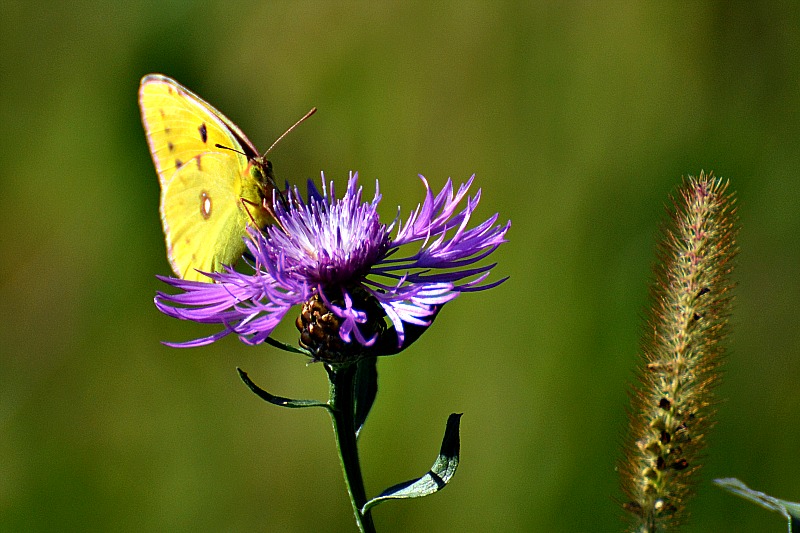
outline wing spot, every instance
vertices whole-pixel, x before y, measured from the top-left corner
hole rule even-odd
[[[169,142],[168,143],[168,148],[170,152],[174,152],[174,147],[173,143]]]
[[[202,191],[200,195],[200,212],[202,216],[206,220],[210,219],[211,214],[212,206],[212,201],[207,191]]]
[[[197,166],[199,171],[202,171],[201,162],[201,155],[199,155],[195,158],[196,160]]]
[[[176,168],[180,168],[183,164],[183,163],[180,159],[176,159],[175,162],[175,164]]]
[[[201,138],[204,143],[207,143],[208,136],[207,133],[207,128],[205,123],[204,123],[199,127],[199,131]]]

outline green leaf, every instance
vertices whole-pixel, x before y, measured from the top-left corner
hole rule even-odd
[[[433,313],[427,318],[428,324],[426,325],[404,324],[404,343],[400,346],[397,345],[397,333],[396,329],[392,324],[385,332],[381,334],[377,342],[369,350],[370,353],[378,356],[385,356],[397,354],[404,350],[420,338],[423,333],[431,326],[444,304],[434,306]]]
[[[293,408],[322,407],[330,411],[328,404],[315,400],[296,400],[288,398],[276,396],[260,388],[248,377],[247,373],[239,368],[237,368],[240,377],[245,384],[257,395],[264,400],[274,405],[284,407]]]
[[[357,367],[354,386],[355,398],[355,420],[356,436],[357,438],[376,398],[378,389],[377,380],[377,357],[372,356],[362,359],[357,363]]]
[[[276,340],[268,336],[265,341],[268,344],[272,345],[272,346],[288,352],[300,354],[311,357],[312,353],[307,350],[290,345]]]
[[[461,413],[454,413],[449,416],[444,437],[439,455],[430,470],[420,478],[414,479],[392,486],[376,497],[367,502],[362,509],[362,514],[379,503],[392,499],[402,499],[423,497],[434,493],[442,489],[452,478],[455,473],[459,460],[460,441],[459,432]]]
[[[761,492],[751,489],[738,479],[734,478],[726,478],[722,479],[715,479],[714,483],[722,487],[730,492],[767,509],[778,512],[786,518],[788,522],[788,532],[792,533],[794,527],[800,528],[800,503],[796,503],[778,499]]]

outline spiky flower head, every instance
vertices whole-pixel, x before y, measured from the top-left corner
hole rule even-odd
[[[644,364],[639,371],[640,385],[633,390],[629,437],[625,460],[621,465],[622,487],[627,499],[623,506],[633,515],[633,531],[650,533],[668,531],[680,523],[689,494],[693,475],[700,467],[699,461],[714,413],[712,389],[719,379],[719,367],[731,304],[732,283],[730,276],[736,251],[735,237],[738,228],[733,195],[727,193],[728,182],[701,173],[699,178],[688,177],[673,202],[671,218],[660,244],[655,282],[651,289],[652,304],[642,349]]]
[[[372,350],[374,355],[395,353],[409,344],[432,322],[442,305],[464,292],[491,288],[505,280],[483,284],[494,264],[477,264],[503,243],[511,222],[498,226],[496,214],[471,229],[466,228],[480,200],[480,189],[473,197],[467,196],[474,176],[455,191],[450,179],[436,196],[421,175],[426,191],[425,200],[403,221],[398,218],[387,226],[381,222],[377,210],[381,197],[377,189],[371,202],[364,201],[356,172],[349,177],[346,193],[337,199],[332,180],[327,186],[323,175],[321,193],[309,179],[306,198],[295,188],[290,190],[285,201],[276,198],[273,207],[277,223],[262,231],[250,228],[247,244],[252,272],[241,273],[229,267],[218,273],[208,273],[209,282],[160,278],[182,292],[175,294],[158,293],[154,302],[163,313],[176,318],[224,325],[220,333],[173,346],[196,346],[208,344],[234,332],[245,344],[262,344],[293,306],[303,306],[296,322],[301,332],[301,343],[317,357],[328,361],[351,358]],[[418,248],[407,256],[400,253],[416,244]]]

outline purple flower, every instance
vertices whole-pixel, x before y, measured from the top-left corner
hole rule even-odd
[[[372,202],[363,202],[356,172],[351,174],[344,197],[336,199],[333,182],[319,192],[309,179],[307,200],[294,187],[283,201],[273,201],[277,223],[261,231],[250,228],[247,244],[251,274],[242,274],[227,266],[223,272],[205,274],[214,282],[202,282],[163,277],[159,278],[183,292],[172,295],[159,292],[154,301],[159,310],[172,317],[204,323],[221,323],[225,328],[214,335],[171,346],[203,346],[235,332],[245,344],[263,343],[293,306],[304,304],[297,324],[313,315],[321,320],[316,326],[334,323],[337,343],[373,346],[387,321],[393,326],[397,349],[404,347],[407,326],[428,327],[442,305],[464,292],[488,289],[506,280],[482,284],[495,264],[475,265],[503,243],[511,222],[497,226],[498,214],[470,229],[466,228],[480,200],[480,190],[472,197],[466,196],[475,176],[454,191],[450,179],[435,197],[424,177],[420,176],[426,189],[426,198],[404,222],[398,217],[390,225],[381,224],[377,211],[381,197],[377,190]],[[401,246],[419,243],[417,251],[401,254]],[[314,325],[305,334],[316,335]]]

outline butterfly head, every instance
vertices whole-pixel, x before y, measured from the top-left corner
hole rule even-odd
[[[257,157],[250,160],[248,166],[248,172],[258,185],[265,198],[271,199],[272,191],[276,186],[272,163],[264,157]]]
[[[272,163],[264,156],[250,159],[248,167],[248,172],[258,187],[261,203],[261,207],[274,217],[272,205],[273,201],[273,191],[277,191],[279,201],[285,202],[285,198],[283,193],[276,183]]]

